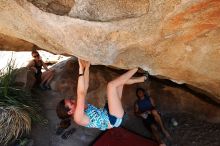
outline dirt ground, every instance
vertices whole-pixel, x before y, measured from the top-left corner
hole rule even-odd
[[[173,138],[172,144],[170,145],[175,146],[220,146],[220,124],[216,124],[210,123],[203,121],[197,119],[189,114],[183,113],[181,114],[168,114],[164,116],[164,119],[167,126]],[[173,126],[170,121],[171,117],[174,117],[178,123],[178,126]]]
[[[197,119],[191,115],[187,113],[166,113],[162,115],[164,123],[166,127],[170,133],[172,137],[172,141],[168,141],[162,133],[161,134],[162,139],[166,142],[167,146],[220,146],[220,122],[219,124],[209,123],[208,122]],[[141,120],[134,117],[132,119],[130,115],[130,118],[125,125],[126,128],[134,132],[147,138],[153,138],[151,134],[143,124]],[[172,117],[173,118],[178,122],[178,126],[174,126],[171,121]]]

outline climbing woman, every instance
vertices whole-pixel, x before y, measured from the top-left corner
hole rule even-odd
[[[107,88],[107,97],[108,102],[104,108],[98,108],[90,104],[85,104],[85,100],[89,84],[89,73],[90,63],[86,61],[78,59],[79,67],[79,73],[77,89],[77,100],[71,99],[63,99],[58,103],[56,111],[59,118],[63,120],[70,118],[80,125],[90,128],[97,128],[101,130],[104,130],[120,126],[125,112],[122,106],[121,100],[123,88],[124,85],[137,83],[144,82],[148,77],[144,76],[133,78],[131,77],[137,72],[138,68],[135,68],[130,70],[113,80],[108,83]]]

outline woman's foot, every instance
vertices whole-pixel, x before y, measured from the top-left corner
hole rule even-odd
[[[149,77],[149,75],[148,71],[146,71],[139,67],[138,70],[139,73],[143,74],[144,77],[145,75],[145,81],[144,79],[145,83],[148,79]]]
[[[43,89],[43,91],[47,89],[45,86],[46,85],[40,84],[39,86],[42,91]]]

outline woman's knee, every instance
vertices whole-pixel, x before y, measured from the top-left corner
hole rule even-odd
[[[152,110],[152,112],[151,110],[152,114],[156,120],[157,119],[161,117],[160,116],[157,110]]]
[[[158,116],[159,114],[157,110],[154,109],[151,111],[154,116]]]

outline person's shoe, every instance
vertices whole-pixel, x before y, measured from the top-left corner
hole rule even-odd
[[[146,71],[142,69],[143,68],[138,67],[138,73],[144,73]]]
[[[45,91],[47,89],[44,85],[40,84],[39,86],[41,90]]]
[[[66,139],[72,135],[76,130],[75,128],[71,128],[71,129],[63,133],[61,137],[62,139]]]
[[[146,71],[143,75],[147,78],[144,80],[148,80],[149,77],[149,73]]]
[[[51,90],[51,89],[50,85],[45,85],[45,87],[47,90]]]
[[[32,146],[33,144],[33,139],[28,138],[24,137],[25,138],[20,138],[19,140],[15,140],[15,143],[11,146]]]
[[[145,75],[145,81],[147,81],[149,77],[149,75],[148,71],[146,71],[139,67],[138,70],[139,73],[143,74],[144,77]]]
[[[147,82],[149,78],[149,74],[146,70],[143,74],[145,77],[144,83],[145,82]]]
[[[56,131],[56,135],[61,135],[65,130],[65,128],[59,127],[58,127]]]

